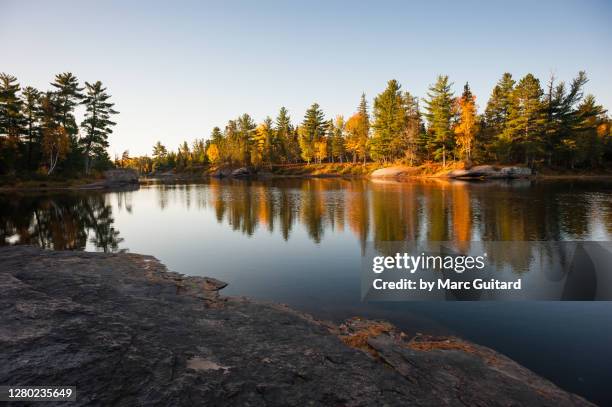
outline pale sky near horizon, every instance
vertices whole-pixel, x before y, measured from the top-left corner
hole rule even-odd
[[[612,110],[611,1],[432,1],[424,2],[380,1],[376,2],[342,1],[225,1],[105,2],[0,0],[0,71],[16,75],[23,86],[30,85],[46,91],[56,72],[72,71],[82,82],[100,80],[106,85],[120,113],[110,143],[110,156],[129,150],[131,155],[151,154],[151,146],[158,140],[174,150],[182,141],[208,137],[213,126],[224,127],[227,121],[247,111],[257,122],[269,115],[274,118],[282,105],[288,108],[294,123],[301,121],[308,106],[317,101],[328,117],[354,112],[363,91],[370,100],[383,89],[389,79],[397,79],[405,89],[422,98],[438,74],[448,74],[458,94],[468,80],[482,110],[501,73],[510,71],[516,80],[531,71],[544,85],[552,72],[561,80],[570,81],[579,70],[586,70],[590,80],[586,88],[606,108]]]

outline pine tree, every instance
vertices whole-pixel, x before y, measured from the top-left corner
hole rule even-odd
[[[64,159],[70,151],[71,146],[69,134],[65,128],[57,122],[58,114],[56,110],[57,103],[54,99],[58,96],[51,92],[47,92],[41,99],[40,109],[41,113],[42,145],[43,155],[48,158],[47,174],[50,175],[55,169],[60,160]]]
[[[481,147],[479,155],[486,159],[492,158],[496,159],[508,156],[510,144],[503,136],[508,122],[512,100],[512,93],[514,89],[515,83],[510,73],[504,73],[494,88],[487,104],[484,116],[484,126],[479,142]]]
[[[89,174],[91,167],[92,157],[98,157],[108,146],[108,137],[112,132],[112,128],[116,123],[110,120],[111,116],[120,113],[113,109],[114,103],[109,101],[111,95],[108,94],[100,81],[91,84],[85,81],[86,89],[86,93],[83,102],[86,108],[85,118],[80,125],[84,128],[84,137],[81,138],[80,143],[84,153],[85,165],[85,173]]]
[[[552,165],[553,157],[557,151],[557,156],[562,156],[566,146],[565,139],[571,139],[575,127],[579,125],[580,120],[577,107],[583,98],[583,87],[588,81],[585,71],[580,71],[577,76],[572,82],[568,90],[564,82],[554,85],[555,77],[551,76],[548,85],[548,91],[545,97],[543,107],[546,118],[544,142],[546,153],[546,157],[548,165]]]
[[[440,75],[435,84],[429,88],[428,97],[425,101],[426,105],[426,116],[429,126],[429,130],[433,137],[432,141],[434,152],[434,158],[442,160],[445,167],[447,157],[454,148],[454,139],[452,131],[453,109],[453,94],[451,90],[452,83],[449,83],[448,76]]]
[[[541,89],[539,80],[531,74],[528,74],[519,81],[512,93],[512,100],[509,117],[503,136],[511,143],[520,148],[520,152],[510,158],[522,158],[528,166],[533,166],[535,159],[543,154],[543,142],[544,128],[546,121],[544,106],[542,100],[543,91]]]
[[[403,154],[411,167],[419,158],[421,143],[421,139],[424,132],[419,108],[418,99],[410,94],[409,92],[404,92],[404,102],[406,118],[406,122],[400,139],[401,141],[401,151],[398,151],[398,156]]]
[[[153,146],[153,168],[156,170],[164,167],[167,163],[168,152],[166,147],[159,141]]]
[[[187,142],[188,141],[184,141],[181,145],[179,145],[177,157],[177,166],[183,169],[189,168],[191,165],[191,151]]]
[[[299,142],[302,157],[309,165],[313,158],[315,158],[317,151],[317,147],[321,141],[325,136],[327,124],[324,118],[324,114],[317,103],[313,103],[310,108],[306,111],[304,119],[300,127]]]
[[[27,140],[27,161],[26,166],[28,170],[32,170],[33,166],[32,157],[34,153],[34,150],[40,151],[41,136],[40,121],[40,101],[41,95],[39,91],[32,87],[29,86],[23,89],[22,95],[23,101],[22,110],[24,119],[25,133]]]
[[[245,113],[238,118],[236,123],[237,149],[237,153],[236,158],[241,165],[248,166],[252,163],[250,161],[251,155],[251,138],[256,128],[256,125],[252,118],[247,114]]]
[[[299,157],[299,145],[294,136],[288,111],[285,107],[281,107],[275,122],[275,132],[278,143],[278,156],[281,162],[295,162]]]
[[[330,154],[332,162],[337,158],[342,164],[345,152],[345,137],[344,139],[345,126],[344,117],[341,115],[337,115],[332,127],[331,144],[330,149],[332,154]]]
[[[81,102],[83,98],[82,90],[85,88],[79,87],[78,79],[70,72],[55,75],[55,80],[51,85],[55,90],[55,96],[53,97],[54,107],[57,116],[56,119],[57,123],[65,129],[70,141],[70,152],[66,159],[64,166],[71,171],[76,171],[84,162],[77,136],[78,132],[78,128],[74,114],[75,109]]]
[[[401,87],[396,80],[390,80],[387,85],[386,89],[374,99],[374,108],[373,110],[374,120],[373,124],[374,132],[371,142],[371,154],[373,159],[385,162],[396,157],[404,130],[406,123],[406,112]]]
[[[5,73],[0,73],[0,151],[2,154],[2,161],[6,164],[7,170],[14,170],[19,147],[20,139],[24,131],[23,126],[23,118],[21,110],[22,102],[18,95],[20,88],[16,77]]]
[[[69,135],[74,136],[78,133],[78,129],[74,115],[74,109],[83,99],[83,87],[79,87],[78,80],[73,74],[68,72],[55,75],[55,81],[51,84],[56,90],[55,92],[56,96],[54,100],[58,123],[65,128]]]
[[[5,73],[0,73],[0,136],[4,136],[16,140],[22,135],[23,129],[23,118],[21,112],[22,101],[19,97],[20,86],[16,77]]]
[[[370,118],[368,110],[368,106],[366,97],[365,93],[362,93],[360,98],[360,102],[358,108],[358,113],[360,113],[363,118],[364,122],[363,123],[365,127],[364,128],[364,132],[366,137],[369,137],[370,127]]]
[[[567,156],[568,166],[573,169],[576,165],[595,167],[599,166],[603,163],[603,159],[605,152],[606,138],[609,134],[608,120],[606,116],[607,111],[602,106],[597,104],[594,95],[587,95],[577,107],[573,114],[576,118],[573,124],[571,131],[562,140],[562,144],[564,155]]]

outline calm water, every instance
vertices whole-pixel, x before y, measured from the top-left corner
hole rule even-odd
[[[339,320],[356,315],[390,320],[407,332],[453,333],[494,348],[562,386],[599,403],[612,405],[612,365],[612,303],[504,302],[445,303],[437,302],[385,303],[360,303],[361,256],[366,243],[396,240],[612,240],[612,185],[609,181],[587,182],[528,182],[470,183],[435,180],[405,183],[315,179],[260,181],[212,181],[195,185],[147,185],[134,192],[45,193],[0,195],[0,244],[34,244],[49,248],[100,251],[127,250],[156,256],[172,270],[188,274],[212,276],[231,283],[224,294],[243,295],[286,303],[325,319]]]

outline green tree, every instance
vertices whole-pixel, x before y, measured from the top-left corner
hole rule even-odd
[[[237,142],[235,158],[236,158],[239,164],[247,166],[251,164],[250,160],[251,156],[251,139],[257,125],[249,115],[245,113],[237,119],[237,129],[235,140]]]
[[[317,144],[321,142],[325,135],[327,124],[324,118],[324,114],[317,103],[313,103],[309,109],[307,110],[303,121],[300,127],[299,142],[302,158],[309,164],[315,156]]]
[[[582,101],[575,111],[575,122],[570,132],[561,140],[563,153],[567,157],[568,165],[571,169],[578,165],[594,167],[602,165],[605,152],[606,138],[609,133],[608,121],[606,115],[606,111],[602,106],[597,104],[594,95],[587,95]]]
[[[371,156],[376,160],[385,162],[396,157],[400,149],[401,151],[402,137],[406,122],[406,113],[403,96],[401,90],[401,85],[395,80],[390,80],[387,85],[386,89],[374,99],[374,106],[373,111],[374,119],[373,126],[374,132],[371,142]]]
[[[448,76],[440,75],[434,85],[429,88],[428,97],[425,101],[426,105],[426,117],[428,121],[429,130],[433,137],[432,141],[435,159],[441,159],[445,167],[447,157],[454,149],[454,136],[452,131],[453,115],[453,92],[451,91],[452,83],[449,82]]]
[[[76,171],[83,163],[83,158],[77,136],[78,132],[78,127],[74,113],[75,109],[81,102],[83,98],[82,92],[84,88],[79,86],[78,80],[71,72],[56,74],[55,79],[51,84],[54,90],[55,96],[53,99],[57,123],[65,129],[70,141],[70,152],[64,164],[65,169],[72,171]],[[101,156],[103,152],[99,152]]]
[[[331,147],[330,145],[331,154],[330,154],[332,163],[337,158],[341,164],[344,160],[345,148],[345,139],[344,135],[345,131],[345,123],[343,115],[338,115],[333,123],[330,127],[332,132],[330,137],[331,139]]]
[[[191,151],[187,142],[188,141],[184,141],[183,143],[179,145],[177,153],[177,167],[181,170],[191,167]]]
[[[543,91],[542,91],[539,80],[531,74],[528,74],[519,81],[512,93],[512,102],[510,108],[509,118],[503,136],[509,143],[519,148],[519,152],[511,155],[510,159],[523,159],[527,165],[533,166],[535,161],[543,152],[543,142],[544,128],[546,121],[544,106],[542,100]]]
[[[84,129],[84,137],[81,138],[80,143],[84,154],[85,166],[85,173],[89,174],[91,167],[92,158],[98,158],[108,145],[108,137],[112,132],[112,128],[116,123],[110,120],[112,115],[119,114],[113,108],[115,104],[109,101],[111,95],[108,94],[100,81],[93,83],[85,82],[86,88],[86,93],[83,102],[86,108],[85,117],[81,124]]]
[[[512,94],[514,89],[515,83],[510,73],[504,73],[502,77],[495,86],[490,97],[485,110],[482,130],[479,134],[478,144],[482,147],[478,149],[478,156],[486,160],[491,159],[498,159],[506,157],[510,154],[510,141],[505,139],[503,136],[506,129],[510,113],[512,102]]]
[[[78,129],[74,114],[75,107],[80,104],[84,96],[81,92],[85,89],[79,86],[78,80],[71,72],[66,72],[55,75],[55,81],[50,84],[55,90],[56,97],[54,98],[55,108],[58,123],[65,128],[69,135],[74,136],[78,133]]]
[[[412,96],[408,91],[403,94],[405,114],[406,115],[404,128],[394,147],[397,155],[403,154],[405,158],[410,166],[414,165],[419,158],[421,147],[421,140],[424,133],[420,110],[419,107],[418,98]]]
[[[545,126],[544,145],[548,165],[552,165],[555,154],[559,159],[563,159],[567,158],[566,151],[567,144],[565,140],[571,140],[574,134],[574,129],[580,126],[581,118],[577,108],[583,97],[583,89],[588,80],[584,71],[580,71],[570,85],[568,90],[564,82],[560,82],[555,87],[555,77],[551,76],[548,85],[548,91],[544,98],[543,104],[546,120]]]
[[[32,157],[35,151],[40,151],[41,135],[42,137],[40,126],[40,101],[41,95],[39,91],[32,87],[29,86],[23,89],[22,96],[23,100],[22,111],[24,119],[25,131],[27,138],[27,159],[26,166],[28,170],[33,170],[33,161]]]
[[[296,162],[299,158],[300,154],[299,149],[299,143],[296,136],[296,132],[294,131],[288,111],[285,107],[281,107],[275,122],[275,132],[278,142],[278,155],[281,162]]]
[[[5,73],[0,73],[0,145],[3,161],[6,165],[8,170],[14,170],[20,139],[23,133],[23,118],[21,110],[22,102],[18,95],[20,88],[16,77]]]
[[[153,169],[156,170],[165,166],[167,162],[167,158],[168,154],[167,148],[158,140],[157,143],[153,147],[153,155],[152,153],[153,161]]]

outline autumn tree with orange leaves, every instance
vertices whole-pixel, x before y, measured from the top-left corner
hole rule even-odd
[[[456,137],[455,141],[457,146],[458,156],[467,161],[471,160],[473,145],[474,145],[475,137],[478,131],[478,126],[476,113],[475,96],[471,93],[468,82],[467,84],[466,82],[462,96],[458,99],[459,121],[454,130]]]

